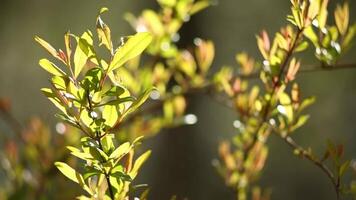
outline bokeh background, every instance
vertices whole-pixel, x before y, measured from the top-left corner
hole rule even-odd
[[[145,7],[158,8],[155,0],[45,0],[0,0],[0,97],[8,97],[12,101],[14,115],[22,121],[26,121],[30,116],[39,116],[53,127],[57,120],[54,116],[55,108],[41,94],[39,89],[48,84],[48,75],[38,67],[38,60],[47,55],[33,40],[34,35],[40,35],[55,46],[62,47],[63,33],[68,30],[79,34],[88,28],[94,29],[96,13],[104,5],[111,10],[105,21],[112,27],[113,37],[118,41],[120,37],[134,32],[123,19],[124,12],[132,12],[137,15]],[[225,187],[223,181],[212,166],[212,160],[217,157],[217,148],[219,141],[229,138],[235,133],[232,123],[235,117],[234,113],[204,96],[195,96],[189,105],[189,112],[194,113],[198,116],[198,123],[193,126],[186,126],[164,131],[153,138],[147,140],[145,146],[153,149],[153,155],[144,167],[138,182],[148,183],[151,187],[150,199],[159,200],[169,199],[174,193],[181,199],[202,200],[233,199],[233,193]],[[246,51],[253,55],[258,56],[254,35],[264,28],[273,33],[286,23],[285,17],[289,12],[290,1],[282,0],[265,1],[261,0],[220,0],[218,4],[193,17],[180,32],[181,36],[180,45],[191,43],[195,37],[213,39],[217,51],[213,71],[225,64],[233,65],[236,52]],[[318,101],[309,110],[312,116],[306,126],[296,132],[294,136],[298,142],[305,146],[311,146],[317,153],[321,153],[326,146],[326,140],[330,139],[346,145],[346,157],[356,158],[356,68],[333,71],[301,74],[298,78],[305,96],[315,95]],[[272,199],[281,200],[299,200],[334,199],[333,188],[324,175],[313,165],[294,156],[288,146],[273,135],[270,140],[270,154],[261,182],[263,186],[270,187],[273,192]],[[342,62],[356,62],[356,49],[352,48]],[[352,21],[356,21],[356,1],[350,1]],[[303,57],[304,63],[316,63],[312,57]],[[0,129],[7,129],[0,121]],[[332,2],[331,9],[335,6]]]

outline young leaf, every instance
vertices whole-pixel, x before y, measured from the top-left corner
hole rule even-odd
[[[116,108],[116,105],[105,105],[103,109],[102,116],[104,120],[105,118],[105,124],[111,127],[115,124],[118,118],[118,112]]]
[[[193,5],[190,10],[190,15],[193,15],[206,8],[210,6],[211,2],[209,1],[199,1],[194,4]]]
[[[111,38],[111,31],[109,27],[103,22],[100,15],[109,10],[106,8],[101,8],[99,15],[97,17],[96,27],[100,43],[99,46],[104,45],[111,53],[113,50],[113,48]]]
[[[129,174],[129,175],[133,180],[137,175],[139,170],[143,164],[149,157],[151,153],[150,149],[149,151],[147,151],[138,158],[137,159],[134,164],[132,169]]]
[[[61,162],[55,162],[55,166],[68,178],[73,181],[77,183],[79,183],[81,178],[83,177],[71,167],[65,163]]]
[[[128,109],[121,117],[122,120],[126,115],[127,115],[133,112],[141,106],[147,99],[150,95],[150,94],[153,89],[154,88],[149,88],[151,89],[148,89],[133,103],[132,104]]]
[[[73,181],[77,183],[85,190],[90,194],[92,194],[91,190],[89,188],[85,183],[83,178],[82,175],[77,172],[71,167],[65,163],[61,162],[55,162],[55,166],[68,178]]]
[[[116,149],[113,151],[109,157],[109,159],[116,159],[121,157],[125,155],[131,150],[131,146],[129,142],[125,142],[127,143],[122,144]]]
[[[66,54],[68,62],[69,64],[71,61],[71,44],[70,37],[70,33],[69,31],[65,33],[64,38],[66,50]]]
[[[65,76],[66,74],[59,68],[53,63],[51,62],[47,59],[41,59],[39,62],[39,64],[43,69],[52,74],[56,76]]]
[[[127,42],[116,51],[113,57],[113,59],[109,67],[109,71],[111,71],[121,66],[129,60],[137,56],[143,52],[150,43],[152,41],[152,37],[150,33],[142,32],[134,35],[129,38]]]
[[[334,14],[335,16],[335,22],[339,31],[341,35],[345,35],[347,31],[349,22],[349,8],[348,3],[345,2],[343,6],[338,5],[336,9]]]
[[[44,48],[54,57],[58,59],[63,61],[58,55],[58,53],[56,49],[51,45],[47,42],[41,38],[37,36],[35,36],[35,41],[37,42]]]
[[[77,77],[80,73],[90,57],[94,54],[93,51],[93,44],[92,33],[89,31],[86,32],[82,34],[82,36],[77,38],[77,44],[76,49],[74,55],[74,76]]]

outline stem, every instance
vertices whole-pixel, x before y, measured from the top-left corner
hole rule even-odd
[[[114,194],[112,188],[112,184],[111,184],[109,175],[106,171],[104,174],[107,182],[110,196],[111,199],[114,200]],[[103,147],[101,141],[99,132],[97,130],[96,135],[96,139],[99,145],[100,150],[104,151],[103,150]]]
[[[181,95],[185,96],[189,94],[193,94],[200,93],[202,92],[206,94],[218,103],[230,109],[232,108],[230,101],[222,96],[212,95],[212,94],[211,90],[214,89],[214,84],[210,82],[199,88],[191,88],[181,93],[175,95]],[[347,69],[351,69],[355,68],[356,70],[356,63],[346,63],[344,64],[338,64],[331,66],[326,66],[328,67],[317,65],[305,65],[308,66],[304,69],[299,70],[298,73],[302,74],[305,73],[313,73],[318,72],[338,70]],[[143,115],[154,112],[160,110],[164,102],[170,98],[172,98],[172,96],[168,96],[164,98],[163,98],[155,103],[143,108],[140,110],[134,113],[130,116],[128,120],[124,120],[126,125],[127,121],[132,121],[135,117]],[[259,78],[259,73],[253,73],[249,75],[248,76],[239,74],[234,77],[236,77],[244,79],[255,79]],[[119,127],[113,127],[113,129],[117,129]]]
[[[114,194],[112,188],[112,183],[111,185],[109,174],[106,172],[104,172],[105,177],[107,182],[110,196],[111,199],[114,200]],[[99,145],[99,149],[103,151],[104,151],[101,141],[100,131],[99,133],[99,131],[95,131],[96,135],[94,139],[97,141]],[[89,111],[92,112],[93,110],[93,106],[90,98],[89,91],[86,91],[87,95],[86,96],[88,101],[89,107]],[[94,118],[93,120],[95,120]]]
[[[245,151],[246,152],[244,155],[243,160],[246,161],[249,155],[253,148],[256,144],[258,140],[258,134],[263,126],[263,125],[268,119],[269,113],[270,115],[270,110],[272,105],[272,101],[273,97],[275,94],[282,81],[283,74],[287,67],[290,59],[293,54],[294,50],[296,47],[298,43],[298,41],[301,36],[303,32],[303,29],[299,29],[293,42],[292,45],[287,53],[285,58],[281,65],[281,69],[280,70],[276,81],[273,85],[272,93],[271,91],[270,94],[270,98],[266,105],[266,107],[262,116],[262,119],[259,125],[259,127],[254,135],[252,143],[249,145]]]

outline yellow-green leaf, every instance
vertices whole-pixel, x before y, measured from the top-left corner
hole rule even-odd
[[[45,49],[53,56],[61,60],[58,55],[58,53],[56,49],[51,45],[47,42],[41,38],[37,36],[35,36],[35,41],[37,42]]]
[[[105,8],[101,8],[99,15],[97,17],[96,27],[100,43],[99,46],[104,45],[111,53],[113,50],[113,48],[111,38],[111,31],[109,27],[105,24],[103,20],[102,20],[100,15],[105,12],[109,10],[108,9],[104,7]]]
[[[334,14],[335,18],[335,22],[339,31],[341,35],[345,35],[347,31],[349,22],[349,7],[347,2],[345,2],[343,6],[338,5],[336,9]]]
[[[93,54],[92,47],[93,44],[92,33],[89,31],[86,32],[82,34],[82,36],[77,38],[77,44],[74,56],[74,76],[76,77],[79,75],[83,68],[86,64],[88,60]]]
[[[151,89],[148,89],[134,102],[132,104],[128,109],[123,115],[121,118],[122,118],[127,115],[133,112],[141,106],[147,99],[150,95],[150,94],[153,89],[154,88],[149,88]]]
[[[39,64],[43,69],[52,74],[56,76],[64,76],[65,74],[64,72],[53,63],[51,62],[47,59],[41,59],[39,62]]]
[[[109,159],[115,159],[120,158],[125,155],[131,150],[131,146],[129,142],[125,142],[127,143],[122,144],[117,148],[110,154]]]
[[[105,124],[111,127],[115,125],[115,124],[118,119],[118,112],[116,108],[116,105],[105,105],[103,109],[102,116],[104,120],[105,118]]]
[[[148,25],[149,29],[150,27],[150,32],[155,35],[158,36],[162,36],[164,33],[164,28],[160,18],[159,15],[155,14],[157,13],[151,10],[146,10],[144,11],[143,11],[142,15],[145,20],[145,21]]]
[[[211,4],[210,1],[199,1],[194,4],[193,5],[190,10],[190,15],[193,15],[208,7]]]
[[[151,153],[150,149],[149,151],[147,151],[139,157],[138,157],[133,166],[132,170],[130,171],[129,175],[133,180],[137,175],[139,170],[147,159],[148,159]]]
[[[73,181],[79,184],[85,190],[90,194],[92,194],[92,193],[88,186],[85,184],[84,179],[81,174],[80,174],[74,170],[74,169],[65,163],[61,162],[55,162],[55,166],[68,178]]]
[[[134,35],[129,38],[127,42],[120,47],[119,48],[115,53],[109,67],[109,71],[113,70],[121,66],[129,60],[141,54],[146,48],[150,43],[152,41],[152,37],[150,33],[142,32]]]

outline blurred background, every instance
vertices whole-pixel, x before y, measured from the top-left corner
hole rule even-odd
[[[54,46],[62,47],[63,34],[68,30],[79,35],[88,28],[95,29],[95,18],[100,8],[105,6],[111,9],[105,20],[111,26],[113,38],[118,41],[120,36],[132,34],[133,30],[122,18],[127,11],[138,15],[143,8],[158,8],[156,0],[75,0],[0,0],[0,97],[6,97],[11,100],[14,114],[20,121],[26,121],[32,116],[40,116],[53,130],[57,119],[53,116],[57,109],[40,93],[40,89],[48,84],[48,74],[38,67],[38,60],[48,55],[32,40],[35,35],[43,37]],[[144,167],[137,183],[146,183],[150,185],[150,199],[159,200],[169,199],[174,194],[181,199],[201,200],[212,199],[233,199],[235,195],[224,184],[212,165],[212,160],[217,157],[217,148],[219,141],[230,138],[234,133],[233,122],[236,117],[234,113],[205,96],[195,96],[189,105],[189,112],[197,114],[198,122],[195,126],[186,126],[164,131],[153,138],[148,139],[144,146],[153,150],[153,155]],[[192,42],[195,37],[214,40],[216,49],[216,57],[213,71],[225,64],[234,65],[235,53],[245,51],[258,58],[255,35],[265,27],[270,34],[279,30],[280,26],[286,24],[285,16],[289,13],[290,1],[282,0],[265,1],[259,0],[220,0],[216,5],[194,16],[184,27],[180,33],[181,39],[179,43],[183,46]],[[317,99],[316,104],[309,109],[312,117],[306,126],[297,131],[294,136],[299,143],[306,147],[310,146],[320,155],[326,147],[327,138],[346,145],[346,157],[352,158],[356,156],[356,69],[341,70],[301,74],[298,78],[305,96],[315,95]],[[270,138],[270,153],[260,185],[272,188],[272,199],[281,200],[297,200],[334,199],[333,188],[321,171],[306,161],[304,162],[292,155],[290,148],[272,134]],[[352,48],[342,62],[356,63],[356,48]],[[356,2],[350,1],[352,22],[356,20]],[[302,57],[303,62],[312,64],[317,62],[311,57]],[[7,132],[7,127],[0,122],[0,134]],[[332,1],[331,10],[335,6]]]

